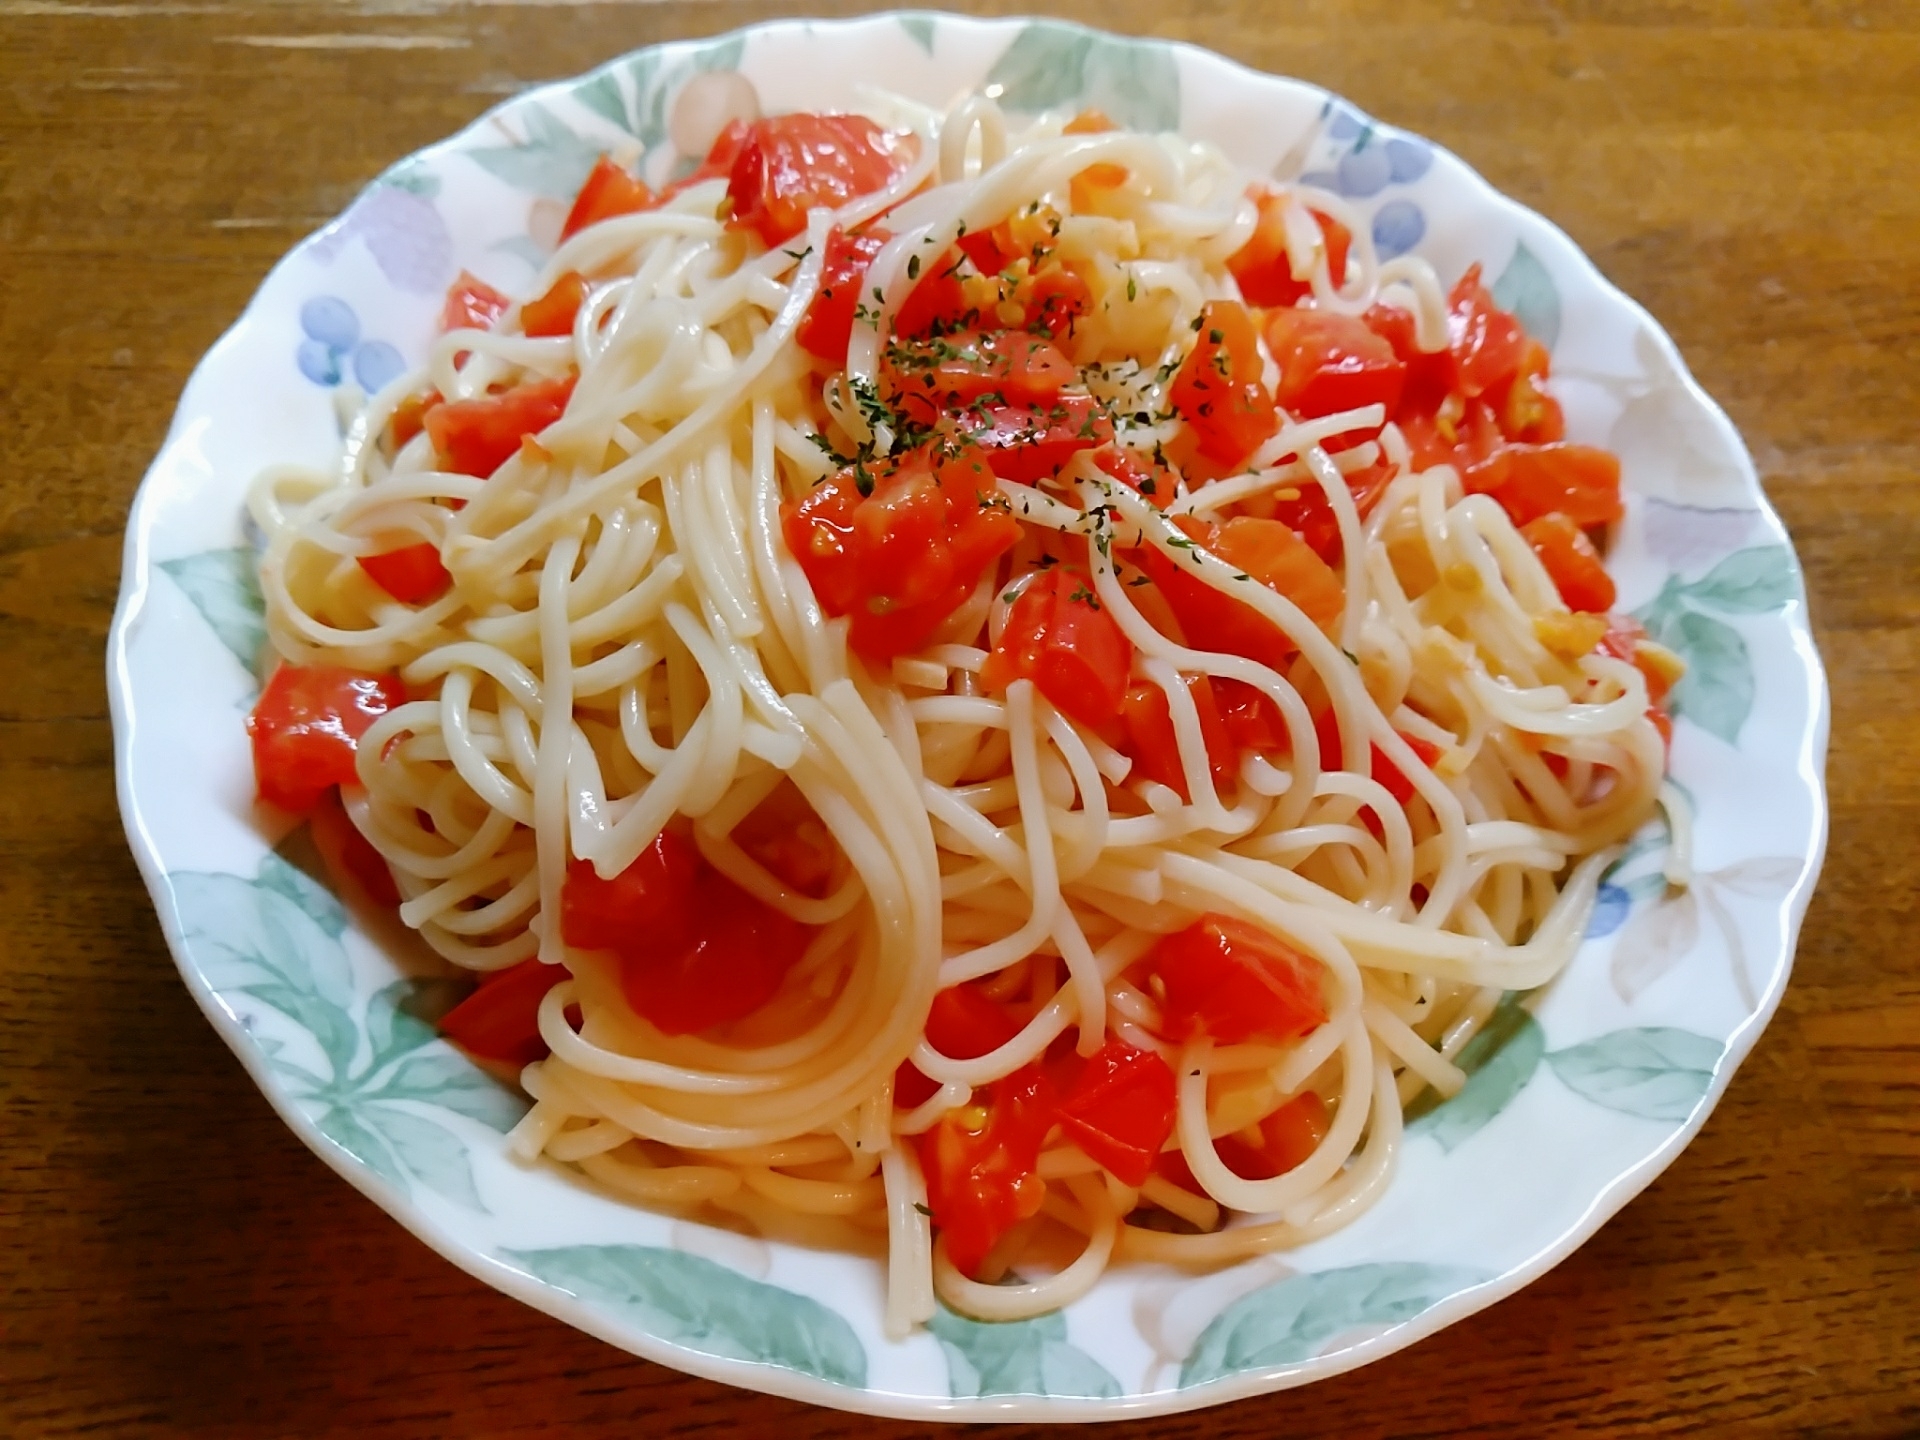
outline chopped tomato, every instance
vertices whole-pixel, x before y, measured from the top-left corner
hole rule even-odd
[[[1290,735],[1276,704],[1263,692],[1242,682],[1226,679],[1215,679],[1213,685],[1223,724],[1236,750],[1260,753],[1290,750]]]
[[[1442,464],[1452,465],[1464,475],[1498,454],[1506,443],[1492,407],[1481,399],[1462,400],[1458,395],[1450,396],[1436,413],[1409,412],[1404,401],[1398,422],[1410,448],[1416,471]]]
[[[881,190],[913,160],[913,136],[885,130],[863,116],[840,114],[791,114],[761,119],[751,124],[731,168],[728,193],[733,206],[730,226],[755,231],[770,249],[806,229],[808,211],[816,206],[839,207],[856,198]]]
[[[810,941],[812,930],[759,900],[708,864],[688,838],[664,830],[633,864],[612,880],[602,880],[590,864],[571,862],[562,889],[562,936],[570,946],[611,950],[619,957],[621,991],[634,1012],[665,1034],[698,1033],[739,1020],[770,1001]]]
[[[867,272],[890,236],[884,230],[850,233],[836,227],[828,235],[818,290],[794,336],[803,350],[837,367],[845,367],[851,332]]]
[[[562,890],[562,935],[567,944],[589,949],[619,949],[655,937],[668,948],[684,943],[692,918],[687,914],[684,899],[698,883],[704,862],[693,845],[683,837],[663,830],[632,864],[612,879],[601,879],[588,861],[571,860]]]
[[[422,542],[393,550],[359,558],[358,564],[386,593],[404,604],[423,604],[438,598],[451,585],[451,576],[442,562],[438,546],[430,542]]]
[[[969,306],[965,289],[956,271],[959,262],[957,250],[949,250],[933,265],[923,268],[921,276],[893,316],[893,333],[897,338],[918,339],[950,334],[967,327],[978,315]]]
[[[446,402],[426,412],[423,423],[436,449],[452,472],[486,479],[519,450],[524,437],[537,435],[563,415],[578,377],[571,375],[564,378],[529,381],[502,392],[475,399]]]
[[[1105,112],[1096,107],[1090,107],[1079,112],[1063,126],[1062,133],[1072,135],[1109,133],[1117,128]]]
[[[1379,781],[1403,807],[1414,795],[1413,781],[1399,769],[1376,744],[1370,744],[1366,775]],[[1344,750],[1335,713],[1330,707],[1315,714],[1315,726],[1321,769],[1328,771],[1344,770]],[[1397,735],[1414,751],[1416,758],[1429,768],[1443,753],[1441,747],[1423,738],[1396,731]]]
[[[584,277],[577,272],[569,271],[564,274],[541,296],[524,304],[520,315],[523,333],[528,337],[541,338],[571,335],[577,314],[587,295],[588,288]]]
[[[1021,527],[994,491],[994,474],[979,458],[931,458],[924,448],[905,456],[894,469],[875,479],[856,466],[816,486],[804,500],[782,505],[783,535],[829,615],[851,615],[850,643],[870,658],[885,659],[917,648],[970,596],[987,567],[1018,540]],[[863,475],[872,493],[860,494]]]
[[[1549,374],[1550,358],[1544,346],[1529,339],[1518,371],[1496,402],[1496,416],[1502,434],[1511,441],[1533,444],[1550,443],[1564,439],[1564,416],[1560,406],[1545,390],[1544,383]]]
[[[1021,1027],[1009,1011],[971,985],[961,984],[936,992],[925,1028],[926,1041],[940,1054],[955,1060],[977,1059],[994,1051],[1018,1034]],[[910,1109],[923,1103],[940,1088],[908,1059],[896,1070],[894,1096],[896,1106]]]
[[[509,297],[463,269],[448,291],[439,322],[439,330],[444,333],[459,329],[489,330],[511,303]]]
[[[1642,649],[1642,642],[1649,639],[1645,627],[1631,615],[1608,614],[1608,627],[1597,648],[1604,653],[1632,664],[1640,670],[1646,683],[1650,699],[1657,707],[1670,692],[1675,677],[1669,669],[1650,660]]]
[[[1054,336],[1064,327],[1070,332],[1073,322],[1092,311],[1091,287],[1077,273],[1063,264],[1054,263],[1042,266],[1017,288],[1016,297],[1025,307],[1023,323],[1027,330]]]
[[[978,447],[997,478],[1027,485],[1058,473],[1075,453],[1106,444],[1114,434],[1111,420],[1090,395],[1062,395],[1047,404],[976,405],[950,419],[947,428],[967,446]]]
[[[483,978],[477,988],[439,1020],[439,1028],[450,1040],[477,1058],[522,1067],[548,1055],[548,1047],[538,1029],[538,1009],[547,992],[570,976],[565,968],[532,958]]]
[[[1158,685],[1146,680],[1128,687],[1122,703],[1121,714],[1126,734],[1125,752],[1135,761],[1133,773],[1172,788],[1186,801],[1191,801],[1167,693]],[[1195,704],[1209,769],[1217,789],[1231,785],[1237,774],[1237,747],[1217,704],[1214,683],[1204,676],[1183,677]]]
[[[1162,988],[1161,1007],[1169,1037],[1180,1041],[1203,1031],[1222,1044],[1238,1043],[1256,1036],[1286,1041],[1324,1024],[1328,1014],[1321,990],[1322,963],[1268,932],[1231,916],[1209,913],[1185,929],[1163,938],[1148,956],[1148,968]]]
[[[1063,713],[1096,730],[1110,724],[1119,714],[1134,651],[1117,624],[1095,597],[1089,579],[1080,572],[1061,566],[1036,575],[1012,606],[1003,632],[980,676],[989,689],[1003,689],[1015,679],[1030,678],[1044,696]]]
[[[1529,521],[1521,531],[1557,588],[1563,601],[1574,611],[1602,613],[1610,611],[1616,598],[1616,586],[1602,565],[1598,551],[1580,527],[1562,513],[1554,512]]]
[[[1098,162],[1087,166],[1072,177],[1069,187],[1070,204],[1077,214],[1101,214],[1109,196],[1127,183],[1129,172],[1124,166],[1105,162]]]
[[[559,238],[562,243],[589,226],[610,218],[645,211],[657,202],[650,188],[607,155],[601,155],[578,193],[562,227]]]
[[[1208,302],[1201,311],[1196,344],[1174,377],[1169,393],[1170,406],[1189,423],[1201,452],[1222,465],[1238,465],[1277,430],[1279,422],[1271,400],[1260,380],[1261,366],[1253,323],[1244,306],[1231,302]]]
[[[957,238],[956,245],[982,276],[992,276],[1000,273],[1021,252],[1011,241],[1008,224],[1004,222],[988,229],[969,231]]]
[[[1248,575],[1249,583],[1262,584],[1293,601],[1323,630],[1338,621],[1344,601],[1339,577],[1299,537],[1278,521],[1238,516],[1219,528],[1188,520],[1181,527],[1203,548],[1227,563],[1233,573]],[[1248,604],[1193,577],[1151,546],[1140,551],[1143,567],[1161,589],[1192,647],[1241,655],[1280,670],[1297,648],[1280,628]]]
[[[1165,510],[1176,495],[1175,482],[1170,470],[1152,464],[1136,451],[1115,445],[1102,446],[1093,458],[1102,471],[1143,496],[1158,509]]]
[[[729,838],[742,850],[788,888],[814,899],[824,898],[834,884],[841,854],[829,829],[795,785],[786,781],[775,788],[770,795],[733,828]]]
[[[350,819],[336,789],[327,791],[309,815],[309,828],[314,844],[337,887],[346,883],[357,887],[372,901],[383,906],[397,906],[401,899],[391,868],[375,847]]]
[[[1311,1156],[1327,1133],[1330,1118],[1326,1104],[1312,1091],[1294,1097],[1253,1126],[1215,1140],[1216,1154],[1232,1173],[1246,1180],[1264,1180],[1289,1172]],[[1162,1153],[1157,1169],[1165,1178],[1193,1193],[1204,1193],[1179,1150]]]
[[[296,813],[312,809],[332,786],[356,781],[355,756],[359,738],[382,716],[405,701],[404,686],[397,675],[368,673],[335,666],[299,666],[283,663],[274,671],[247,721],[259,798]]]
[[[902,342],[887,347],[885,376],[889,392],[904,415],[919,425],[930,426],[944,415],[984,402],[1000,405],[1048,404],[1060,396],[1063,387],[1077,379],[1077,372],[1064,353],[1049,340],[1024,331],[964,332],[922,343]]]
[[[975,1103],[947,1114],[917,1139],[917,1148],[927,1185],[929,1208],[950,1262],[963,1274],[976,1279],[990,1251],[1014,1226],[1038,1213],[1045,1199],[1046,1184],[1035,1172],[1040,1147],[1055,1118],[1052,1088],[1038,1061],[976,1092]]]
[[[1489,493],[1519,526],[1557,512],[1580,527],[1603,525],[1620,519],[1624,512],[1620,495],[1620,462],[1614,454],[1596,447],[1559,442],[1540,445],[1511,445],[1497,450],[1487,459],[1464,470],[1463,483],[1469,493]]]
[[[1273,499],[1270,518],[1281,522],[1298,535],[1329,567],[1340,563],[1343,551],[1338,521],[1323,489],[1316,481],[1309,480],[1294,486],[1292,495]],[[1360,519],[1364,522],[1398,472],[1390,463],[1381,462],[1346,474],[1345,480]]]
[[[1259,211],[1255,231],[1244,246],[1226,261],[1247,303],[1263,307],[1293,306],[1312,292],[1310,276],[1296,276],[1289,260],[1284,215],[1291,201],[1281,193],[1260,189],[1253,197]],[[1309,213],[1319,226],[1327,252],[1329,277],[1335,289],[1343,284],[1353,235],[1342,223],[1319,211],[1309,209]]]
[[[421,394],[408,396],[395,407],[390,423],[391,442],[395,450],[403,447],[423,430],[425,415],[444,401],[436,389]]]
[[[1517,319],[1500,308],[1481,280],[1481,267],[1476,263],[1467,270],[1449,295],[1448,326],[1450,347],[1457,366],[1457,388],[1469,399],[1500,388],[1518,372],[1529,342]]]
[[[1084,1062],[1056,1112],[1064,1135],[1124,1184],[1135,1187],[1144,1184],[1175,1125],[1176,1079],[1164,1060],[1152,1051],[1137,1049],[1118,1039],[1111,1039]]]
[[[1382,405],[1388,418],[1395,412],[1405,383],[1406,367],[1389,343],[1356,317],[1315,310],[1277,309],[1267,316],[1264,336],[1281,372],[1274,400],[1297,417],[1313,418],[1374,404]]]

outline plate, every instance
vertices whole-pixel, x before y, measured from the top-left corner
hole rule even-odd
[[[1513,1292],[1566,1256],[1663,1169],[1699,1129],[1778,1002],[1824,846],[1827,700],[1796,559],[1732,425],[1691,379],[1668,337],[1554,226],[1499,194],[1457,158],[1306,83],[1259,75],[1195,47],[1117,37],[1047,20],[974,20],[917,11],[842,22],[783,22],[633,53],[581,78],[526,93],[380,176],[338,219],[289,254],[196,371],[132,510],[109,663],[120,799],[130,839],[186,985],[283,1119],[329,1165],[444,1257],[500,1290],[640,1356],[728,1383],[853,1410],[912,1418],[1074,1420],[1172,1412],[1305,1383],[1378,1359]],[[241,495],[269,463],[330,464],[355,387],[371,392],[425,352],[445,288],[462,267],[519,294],[550,249],[570,198],[601,151],[645,145],[650,179],[669,178],[688,119],[676,103],[693,78],[731,72],[752,82],[766,111],[855,105],[870,81],[939,106],[979,85],[1016,111],[1096,106],[1126,125],[1211,139],[1253,172],[1307,177],[1359,206],[1383,257],[1417,251],[1448,281],[1476,260],[1533,334],[1547,342],[1572,435],[1621,454],[1629,509],[1610,563],[1626,607],[1685,659],[1671,772],[1696,803],[1693,884],[1673,891],[1662,874],[1668,836],[1652,826],[1608,876],[1586,944],[1548,990],[1510,999],[1469,1052],[1466,1090],[1414,1119],[1391,1192],[1352,1227],[1298,1250],[1201,1276],[1147,1265],[1119,1268],[1064,1313],[988,1326],[945,1313],[902,1343],[882,1335],[882,1264],[640,1211],[559,1167],[509,1161],[501,1137],[525,1104],[436,1038],[431,1020],[463,987],[381,916],[351,913],[315,879],[301,838],[255,807],[244,729],[264,634]]]

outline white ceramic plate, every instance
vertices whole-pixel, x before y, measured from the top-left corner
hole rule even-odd
[[[1426,141],[1378,124],[1313,85],[1255,74],[1197,48],[1113,37],[1049,21],[982,21],[915,12],[845,22],[768,24],[707,42],[661,46],[512,100],[450,140],[398,164],[273,271],[241,319],[202,361],[133,508],[109,661],[121,803],[132,843],[186,984],[285,1121],[333,1168],[446,1258],[501,1290],[639,1355],[716,1379],[847,1409],[926,1418],[1087,1419],[1176,1411],[1303,1383],[1377,1359],[1512,1292],[1566,1256],[1665,1167],[1698,1129],[1777,1003],[1823,848],[1827,702],[1796,561],[1737,436],[1646,313],[1607,283],[1565,235]],[[1692,667],[1677,692],[1673,776],[1697,801],[1696,883],[1671,894],[1659,875],[1666,835],[1651,830],[1608,879],[1589,941],[1561,980],[1503,1009],[1464,1093],[1414,1122],[1391,1193],[1354,1226],[1304,1249],[1199,1277],[1146,1265],[1117,1269],[1069,1311],[1013,1325],[981,1325],[947,1314],[901,1344],[883,1338],[881,1265],[645,1213],[559,1168],[509,1162],[500,1139],[523,1105],[435,1037],[430,1021],[463,987],[377,916],[351,915],[301,866],[301,843],[255,806],[244,730],[263,633],[240,497],[251,476],[271,462],[330,463],[350,385],[373,389],[424,353],[444,289],[463,266],[513,293],[529,284],[586,169],[603,149],[644,142],[656,182],[674,166],[675,98],[690,75],[719,69],[747,76],[768,111],[849,106],[870,81],[936,104],[984,84],[1014,110],[1096,105],[1125,124],[1208,138],[1255,172],[1310,176],[1360,205],[1384,256],[1417,250],[1449,281],[1476,260],[1535,335],[1547,341],[1573,438],[1611,446],[1623,458],[1629,513],[1611,561],[1623,602]]]

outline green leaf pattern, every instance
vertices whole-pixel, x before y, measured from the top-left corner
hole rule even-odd
[[[502,1253],[538,1278],[577,1297],[607,1303],[625,1311],[640,1328],[665,1340],[708,1355],[788,1368],[843,1386],[864,1386],[868,1359],[859,1339],[842,1316],[810,1298],[741,1275],[708,1259],[670,1249],[632,1245],[582,1245]]]
[[[934,54],[936,22],[932,15],[908,12],[897,16],[898,27],[907,35],[930,57]]]
[[[1248,1294],[1229,1306],[1205,1328],[1181,1370],[1182,1389],[1245,1372],[1300,1363],[1323,1353],[1351,1331],[1404,1324],[1457,1292],[1492,1278],[1481,1271],[1459,1267],[1405,1262],[1368,1264],[1288,1277]]]
[[[1114,1398],[1122,1392],[1116,1379],[1087,1353],[1068,1342],[1064,1315],[1055,1312],[1018,1322],[995,1323],[975,1321],[941,1306],[928,1324],[947,1356],[950,1393],[955,1399],[1005,1395],[1044,1395],[1091,1398]]]
[[[1172,130],[1179,126],[1180,80],[1177,62],[1165,43],[1104,35],[1055,20],[1031,21],[1012,42],[986,78],[988,86],[1001,86],[1000,101],[1012,110],[1033,113],[1068,105],[1102,110],[1123,127],[1152,132]]]
[[[1766,613],[1781,608],[1800,596],[1800,581],[1792,553],[1786,545],[1766,545],[1736,551],[1694,582],[1673,573],[1653,600],[1636,613],[1653,639],[1678,653],[1687,663],[1687,672],[1668,697],[1670,710],[1734,746],[1754,703],[1755,687],[1751,656],[1745,640],[1735,627],[1710,612],[1733,615]]]
[[[158,563],[160,567],[186,595],[220,640],[251,674],[266,640],[264,602],[258,583],[254,553],[247,546],[209,551]]]
[[[1682,1029],[1667,1027],[1640,1027],[1614,1031],[1547,1055],[1547,1062],[1564,1084],[1590,1101],[1625,1114],[1663,1121],[1685,1120],[1705,1097],[1724,1048],[1720,1042]]]
[[[1559,295],[1550,274],[1542,263],[1524,243],[1518,243],[1509,265],[1490,289],[1495,301],[1518,318],[1529,335],[1551,350],[1557,341],[1562,319]]]
[[[1492,1120],[1532,1079],[1544,1051],[1544,1035],[1536,1019],[1518,1003],[1517,994],[1506,995],[1483,1027],[1461,1051],[1455,1063],[1468,1074],[1468,1082],[1456,1095],[1444,1101],[1429,1099],[1412,1107],[1407,1128],[1410,1135],[1429,1134],[1447,1151],[1453,1150]]]
[[[289,1056],[278,1039],[255,1039],[260,1053],[310,1111],[320,1132],[405,1194],[415,1181],[463,1206],[485,1213],[462,1138],[430,1112],[451,1112],[504,1132],[525,1113],[526,1102],[439,1040],[432,1022],[471,988],[466,982],[437,978],[403,978],[372,994],[356,1021],[350,964],[343,940],[347,917],[336,898],[278,855],[268,854],[253,880],[226,874],[175,871],[167,877],[188,949],[223,998],[246,997],[283,1015],[311,1036],[326,1066],[319,1074]]]

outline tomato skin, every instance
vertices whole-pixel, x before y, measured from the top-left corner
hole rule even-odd
[[[1396,802],[1404,806],[1412,799],[1415,790],[1412,780],[1398,768],[1378,746],[1369,743],[1367,777],[1378,780]],[[1321,768],[1325,771],[1345,770],[1343,745],[1334,711],[1330,707],[1315,714],[1315,729]],[[1402,731],[1395,731],[1422,764],[1430,768],[1443,752],[1439,745]],[[1365,815],[1365,823],[1378,834],[1377,822],[1369,810]]]
[[[1231,302],[1209,302],[1202,307],[1196,344],[1176,373],[1168,393],[1170,406],[1190,425],[1201,453],[1225,466],[1238,465],[1279,428],[1271,397],[1259,380],[1261,371],[1254,325],[1244,306]]]
[[[604,153],[598,160],[578,193],[562,227],[559,239],[562,244],[587,227],[607,219],[643,211],[656,204],[656,198],[650,188]]]
[[[873,480],[872,494],[861,497],[854,468],[817,485],[802,501],[782,504],[782,533],[828,614],[851,616],[849,640],[854,649],[872,659],[885,659],[917,649],[972,592],[986,568],[1019,539],[1020,524],[997,499],[993,472],[979,458],[931,458],[924,449],[905,456],[893,470]]]
[[[795,340],[807,352],[839,369],[845,367],[853,323],[867,272],[890,236],[883,230],[849,233],[836,226],[829,234],[823,259],[820,287],[796,331]]]
[[[1129,686],[1122,702],[1121,717],[1126,733],[1125,751],[1134,761],[1134,773],[1174,789],[1184,801],[1191,802],[1168,697],[1159,686],[1149,681]],[[1204,676],[1182,677],[1195,704],[1209,769],[1217,790],[1232,786],[1238,772],[1237,747],[1217,704],[1214,681]]]
[[[437,544],[425,541],[390,551],[358,558],[359,565],[388,595],[402,603],[416,605],[427,603],[439,597],[451,585],[451,576],[443,564]]]
[[[401,898],[393,873],[384,858],[347,815],[336,790],[327,791],[308,816],[310,833],[331,878],[339,885],[345,882],[356,886],[378,905],[398,907]]]
[[[1539,445],[1512,445],[1496,450],[1489,458],[1463,471],[1464,488],[1470,493],[1489,493],[1520,527],[1557,512],[1579,527],[1604,525],[1619,520],[1624,514],[1620,493],[1620,462],[1614,454],[1596,447],[1558,442]]]
[[[1038,1213],[1046,1195],[1046,1184],[1035,1172],[1040,1146],[1055,1117],[1053,1087],[1037,1061],[975,1093],[975,1105],[950,1112],[916,1139],[934,1224],[939,1228],[949,1261],[963,1274],[975,1279],[993,1246],[1014,1226]]]
[[[1616,586],[1604,568],[1597,550],[1580,527],[1562,513],[1556,512],[1538,517],[1520,529],[1551,578],[1563,601],[1574,611],[1598,613],[1610,612],[1616,598]]]
[[[1263,307],[1292,306],[1313,292],[1309,277],[1295,277],[1288,255],[1284,219],[1289,198],[1279,193],[1262,189],[1254,197],[1259,216],[1253,236],[1226,262],[1247,303]],[[1343,284],[1353,235],[1344,225],[1321,212],[1309,209],[1309,213],[1320,227],[1327,253],[1329,278],[1336,289]]]
[[[1145,1183],[1165,1142],[1172,1135],[1176,1114],[1176,1082],[1172,1071],[1159,1055],[1112,1038],[1084,1062],[1056,1113],[1064,1134],[1123,1183],[1136,1188]]]
[[[863,116],[839,114],[792,114],[753,121],[731,166],[728,193],[734,207],[729,226],[754,231],[770,249],[805,230],[808,211],[815,206],[839,207],[856,198],[882,189],[912,161],[912,137],[884,130]]]
[[[1338,521],[1324,491],[1315,481],[1298,484],[1296,498],[1274,500],[1269,518],[1277,520],[1295,533],[1330,567],[1338,565],[1344,553]],[[1383,462],[1346,474],[1345,480],[1360,519],[1364,522],[1398,473],[1393,464]]]
[[[1279,309],[1266,316],[1265,337],[1281,372],[1275,402],[1300,418],[1314,418],[1377,403],[1385,407],[1386,416],[1393,416],[1405,385],[1406,367],[1389,343],[1357,318],[1323,311]]]
[[[586,299],[588,288],[584,277],[574,270],[564,273],[542,296],[524,303],[520,316],[523,333],[530,338],[547,338],[571,335],[578,311]]]
[[[1170,471],[1155,466],[1138,452],[1116,445],[1107,445],[1100,448],[1093,460],[1104,473],[1145,497],[1155,507],[1164,511],[1176,496],[1175,483]]]
[[[1057,474],[1077,452],[1105,445],[1113,436],[1112,420],[1089,395],[1061,395],[1049,404],[1001,405],[970,409],[947,425],[963,444],[976,448],[998,478],[1028,485]]]
[[[771,999],[809,942],[811,930],[743,890],[703,860],[691,840],[665,830],[635,862],[613,880],[602,880],[589,864],[571,862],[562,890],[562,935],[568,945],[613,951],[619,960],[621,989],[631,1009],[665,1035],[699,1033],[744,1018]]]
[[[1280,522],[1242,516],[1215,528],[1188,520],[1182,527],[1197,543],[1256,584],[1262,584],[1293,601],[1322,630],[1337,622],[1344,600],[1339,578],[1302,540]],[[1281,629],[1249,605],[1198,580],[1151,546],[1140,552],[1142,566],[1162,591],[1193,648],[1241,655],[1277,669],[1282,668],[1297,648]]]
[[[696,886],[704,864],[695,847],[683,837],[664,829],[634,862],[613,879],[602,879],[588,861],[570,860],[562,892],[561,935],[567,945],[589,949],[620,949],[645,936],[668,948],[685,943],[691,921],[682,898]]]
[[[1220,1044],[1237,1043],[1257,1036],[1284,1041],[1308,1033],[1326,1021],[1328,1013],[1321,992],[1322,963],[1274,936],[1237,918],[1209,912],[1184,930],[1163,938],[1150,953],[1146,964],[1165,990],[1161,1007],[1169,1037],[1181,1041],[1203,1031]]]
[[[1290,736],[1279,710],[1264,693],[1242,682],[1226,679],[1214,679],[1213,686],[1223,725],[1236,750],[1260,753],[1290,750]]]
[[[563,966],[546,964],[532,957],[506,969],[483,978],[476,989],[440,1019],[439,1028],[448,1039],[477,1058],[520,1068],[544,1057],[550,1052],[537,1027],[538,1008],[548,991],[571,976]]]
[[[994,1051],[1018,1034],[1021,1027],[1008,1011],[972,985],[962,984],[936,992],[925,1028],[925,1037],[932,1048],[948,1058],[959,1060],[977,1059]],[[921,1072],[909,1058],[898,1067],[895,1078],[894,1099],[897,1107],[911,1109],[925,1102],[941,1087]]]
[[[1500,308],[1481,280],[1481,268],[1478,263],[1468,268],[1449,295],[1448,324],[1450,347],[1456,363],[1458,388],[1469,399],[1499,388],[1516,375],[1526,354],[1528,339],[1516,319]]]
[[[1310,1090],[1293,1098],[1257,1123],[1257,1143],[1251,1142],[1244,1131],[1215,1139],[1215,1152],[1231,1172],[1246,1180],[1263,1180],[1287,1173],[1311,1156],[1329,1129],[1330,1117],[1326,1103]],[[1205,1193],[1179,1150],[1163,1152],[1155,1169],[1166,1178],[1192,1193]]]
[[[970,329],[926,344],[896,343],[887,348],[884,381],[890,396],[903,415],[919,426],[932,426],[944,418],[984,400],[1002,407],[1045,405],[1060,399],[1063,387],[1078,378],[1074,366],[1052,341],[1023,331],[982,332]],[[970,417],[958,417],[962,427]]]
[[[1560,406],[1544,389],[1550,370],[1550,356],[1543,345],[1529,339],[1518,371],[1497,400],[1495,407],[1500,430],[1509,441],[1540,445],[1565,439],[1564,415]]]
[[[356,782],[355,755],[359,739],[381,716],[406,701],[405,689],[398,675],[368,673],[335,666],[298,666],[282,663],[271,677],[245,724],[251,741],[259,799],[294,812],[304,812],[316,805],[333,785]]]
[[[1070,334],[1073,323],[1092,310],[1091,290],[1086,281],[1065,264],[1047,264],[1033,273],[1020,289],[1017,296],[1025,306],[1024,328],[1030,332],[1057,335],[1064,327]]]
[[[565,378],[528,381],[502,392],[474,399],[445,402],[425,412],[423,424],[449,471],[485,479],[519,451],[523,437],[535,436],[562,417],[578,378],[571,374]]]
[[[511,303],[509,297],[463,269],[448,291],[439,321],[439,331],[445,333],[457,329],[489,330]]]
[[[1018,678],[1032,679],[1042,694],[1063,713],[1096,730],[1110,725],[1120,713],[1134,650],[1114,620],[1093,595],[1091,581],[1081,572],[1062,566],[1037,574],[1013,604],[1001,637],[980,674],[983,684],[999,691]]]

